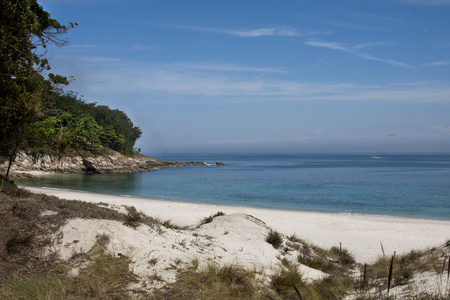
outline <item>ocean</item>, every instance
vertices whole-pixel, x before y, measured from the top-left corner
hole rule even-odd
[[[45,176],[35,179],[21,181],[23,185],[80,190],[100,193],[189,202],[279,209],[315,211],[358,214],[368,214],[450,220],[450,155],[393,155],[295,154],[145,154],[159,159],[177,161],[202,161],[210,164],[205,166],[187,166],[157,170],[153,172],[116,174],[62,174]],[[215,166],[216,161],[224,162],[226,166]]]

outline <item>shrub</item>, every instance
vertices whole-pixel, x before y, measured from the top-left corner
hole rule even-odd
[[[142,220],[142,218],[141,214],[137,211],[135,207],[133,207],[127,206],[126,209],[128,212],[123,223],[124,225],[136,228]]]

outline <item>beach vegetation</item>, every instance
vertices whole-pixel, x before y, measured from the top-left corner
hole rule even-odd
[[[124,222],[138,211],[130,207],[126,215],[100,205],[79,201],[62,200],[53,196],[30,194],[21,198],[16,197],[17,191],[13,188],[0,191],[0,299],[183,299],[342,299],[348,297],[352,299],[395,299],[399,293],[407,299],[448,299],[449,290],[419,290],[408,286],[413,283],[417,274],[434,274],[444,286],[448,280],[449,268],[448,247],[412,251],[392,257],[384,255],[372,264],[358,265],[348,251],[339,246],[323,249],[290,236],[280,255],[280,267],[271,275],[266,275],[260,270],[249,270],[237,264],[220,265],[212,259],[203,264],[198,257],[185,265],[181,258],[174,259],[170,268],[177,272],[176,282],[167,283],[162,273],[155,267],[161,258],[147,257],[148,264],[152,267],[148,277],[140,278],[131,271],[132,258],[108,251],[110,236],[99,233],[94,247],[88,251],[77,251],[66,261],[61,261],[55,253],[44,251],[50,243],[57,241],[54,237],[59,227],[72,218],[102,218]],[[299,263],[324,271],[323,277],[312,281],[304,279],[299,268]],[[155,224],[162,228],[155,220],[140,213],[132,218],[135,223]],[[149,285],[137,285],[138,279],[145,280]],[[298,255],[298,261],[291,260],[292,255]],[[77,273],[68,273],[74,267],[78,269]],[[42,212],[55,212],[42,217]],[[390,277],[391,292],[387,292]],[[181,240],[180,245],[185,245],[187,240]],[[282,256],[288,252],[290,257]]]
[[[66,266],[59,262],[51,264],[45,271],[23,276],[18,278],[14,277],[7,281],[0,290],[0,298],[8,300],[31,299],[133,299],[130,295],[129,286],[136,280],[135,276],[129,269],[130,259],[124,256],[116,257],[106,251],[104,237],[100,237],[97,243],[85,257],[89,257],[85,267],[81,269],[77,276],[68,276]]]
[[[271,229],[268,233],[267,237],[266,238],[266,242],[267,242],[273,246],[276,249],[280,248],[283,242],[283,238],[281,234],[280,233],[276,231]]]
[[[197,258],[195,258],[191,260],[191,265],[189,269],[192,271],[197,271],[198,269],[200,264],[200,260]]]
[[[301,275],[299,271],[297,266],[293,265],[284,266],[275,274],[271,278],[270,284],[272,289],[280,296],[284,298],[291,298],[291,296],[295,296],[296,292],[294,286],[298,289],[303,289],[304,286]]]
[[[172,221],[170,220],[166,220],[162,222],[162,226],[163,226],[170,229],[175,229],[176,226],[170,222]]]
[[[304,242],[301,239],[296,236],[296,234],[291,234],[293,235],[287,236],[287,238],[288,240],[293,243],[299,243]]]
[[[254,272],[245,269],[239,266],[230,264],[230,265],[219,266],[213,263],[209,263],[204,269],[200,270],[187,269],[180,271],[177,277],[177,281],[173,283],[169,283],[165,288],[158,290],[152,295],[151,299],[265,299],[266,290],[258,285]]]
[[[143,219],[140,212],[138,212],[134,206],[126,206],[127,214],[125,219],[123,223],[124,225],[129,226],[135,228],[139,226],[139,223],[141,223]]]
[[[206,217],[201,221],[199,226],[210,223],[212,222],[214,218],[221,216],[223,216],[226,214],[220,211],[218,211],[218,212],[213,215],[212,215],[208,217]]]
[[[431,272],[438,273],[443,270],[442,260],[440,258],[442,255],[436,247],[424,250],[412,250],[407,253],[391,257],[383,256],[377,259],[377,261],[372,264],[367,266],[367,273],[366,277],[374,283],[392,287],[406,285],[411,281],[416,273]],[[389,277],[392,280],[389,282]]]
[[[356,262],[354,258],[347,249],[340,247],[333,246],[329,249],[325,249],[305,243],[299,252],[298,258],[298,262],[309,267],[320,270],[328,274],[332,273],[335,274],[344,272],[349,269],[354,267]]]

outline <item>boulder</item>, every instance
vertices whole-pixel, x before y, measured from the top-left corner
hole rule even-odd
[[[95,164],[92,162],[86,159],[83,159],[83,163],[86,169],[86,172],[89,173],[97,173],[98,171],[98,170]]]

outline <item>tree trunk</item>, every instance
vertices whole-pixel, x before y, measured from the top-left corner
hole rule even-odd
[[[8,176],[9,176],[10,169],[12,164],[15,160],[16,156],[16,152],[20,143],[20,140],[18,140],[16,144],[9,157],[9,161],[8,166],[5,177],[7,181],[8,180],[9,180]]]

